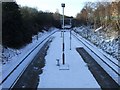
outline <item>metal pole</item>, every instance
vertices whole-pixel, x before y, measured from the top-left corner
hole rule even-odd
[[[62,62],[64,66],[65,62],[65,58],[64,49],[64,10],[65,4],[63,3],[61,4],[63,8],[63,55],[62,53],[63,62]]]
[[[63,8],[63,30],[64,28],[64,6]]]
[[[63,28],[62,35],[64,39],[64,4],[63,6],[63,21],[62,28]]]
[[[65,64],[65,60],[64,47],[64,6],[63,8],[63,65]]]

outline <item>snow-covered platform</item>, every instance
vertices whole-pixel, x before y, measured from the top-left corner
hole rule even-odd
[[[43,72],[40,76],[40,81],[38,87],[39,88],[100,88],[99,84],[97,82],[92,74],[89,70],[86,64],[82,58],[76,50],[77,47],[82,47],[82,46],[76,39],[72,37],[72,42],[71,51],[70,48],[70,36],[69,32],[66,32],[64,33],[65,37],[65,64],[69,65],[69,70],[62,70],[58,69],[61,67],[58,65],[57,64],[57,60],[60,60],[60,66],[62,63],[62,43],[61,32],[58,32],[53,35],[55,37],[54,39],[51,43],[49,49],[48,49],[46,57],[45,56],[46,62],[44,69],[43,67]]]

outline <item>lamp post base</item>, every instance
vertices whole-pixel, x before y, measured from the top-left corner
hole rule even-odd
[[[68,64],[63,64],[65,65],[61,64],[59,67],[59,70],[69,70],[70,69]]]

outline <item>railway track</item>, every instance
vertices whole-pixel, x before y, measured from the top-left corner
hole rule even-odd
[[[2,79],[1,84],[0,82],[0,86],[2,86],[2,88],[8,89],[12,89],[15,84],[19,79],[25,71],[28,66],[31,62],[33,60],[30,58],[33,58],[30,56],[33,56],[33,52],[38,49],[39,51],[40,49],[44,44],[45,43],[49,40],[52,35],[58,31],[55,31],[46,37],[35,47],[22,59],[20,63],[16,65],[14,69],[12,70],[11,71],[8,75],[3,78]],[[31,59],[32,60],[30,60],[27,62],[26,61],[26,59],[30,59]],[[23,63],[27,63],[27,64],[26,65]],[[21,69],[22,67],[22,71]],[[26,66],[23,66],[24,65]]]
[[[41,45],[45,45],[43,44],[49,40],[49,38],[56,32],[54,32],[48,36],[43,40],[34,48],[32,49],[26,57],[24,57],[24,59],[16,66],[15,67],[5,78],[3,78],[0,84],[1,87],[2,85],[4,89],[5,88],[11,89],[16,83],[25,71],[28,66],[31,62],[33,60],[31,60],[24,66],[23,65],[23,63],[25,63],[27,62],[25,62],[27,58],[32,58],[30,57],[35,50],[39,48],[37,47],[43,46]],[[80,38],[73,33],[71,34],[76,38],[88,49],[97,57],[108,67],[117,75],[118,75],[119,78],[120,76],[120,72],[117,70],[120,69],[120,65],[115,62],[114,62],[105,55],[101,53],[105,58],[106,59],[104,59],[98,55],[95,51],[90,48],[93,47],[91,44],[86,41],[82,41],[81,38]],[[22,67],[25,67],[22,69],[21,71],[21,67]],[[17,72],[17,74],[13,74],[16,72]],[[113,79],[115,80],[114,77]],[[117,83],[119,84],[118,81]],[[112,67],[111,65],[112,63]],[[92,47],[89,47],[90,46]]]
[[[109,75],[113,78],[113,80],[115,80],[120,85],[119,80],[116,80],[117,79],[120,78],[120,72],[119,71],[120,70],[120,65],[118,63],[114,62],[109,58],[105,55],[103,53],[99,52],[103,57],[100,57],[99,54],[95,52],[94,50],[91,49],[91,47],[93,48],[93,46],[90,43],[84,40],[84,41],[82,40],[83,38],[82,37],[79,37],[75,35],[76,32],[75,33],[72,33],[73,36],[83,44],[89,51],[91,51],[96,57],[98,57],[100,61],[101,60],[103,64],[104,63],[104,65],[105,65],[108,67],[113,71],[114,74],[116,74],[118,76],[118,78],[115,78],[111,76],[110,73],[108,73]],[[105,68],[102,67],[106,71]],[[90,48],[89,46],[91,46]],[[107,72],[109,72],[108,70]],[[96,62],[97,62],[97,59]],[[88,46],[88,45],[90,45]]]

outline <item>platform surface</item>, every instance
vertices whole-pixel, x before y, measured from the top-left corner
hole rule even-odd
[[[45,56],[46,62],[44,69],[43,67],[43,72],[40,76],[40,82],[38,88],[100,88],[99,84],[97,82],[92,74],[89,70],[86,64],[82,58],[76,50],[76,47],[82,47],[82,46],[76,39],[72,37],[72,44],[71,51],[69,48],[69,32],[65,32],[65,64],[69,65],[69,70],[59,70],[60,68],[57,64],[56,59],[59,59],[60,61],[60,66],[62,63],[62,41],[61,34],[62,33],[58,32],[54,34],[54,39],[51,43],[47,53],[46,58]],[[61,68],[65,68],[67,67],[61,66]]]

